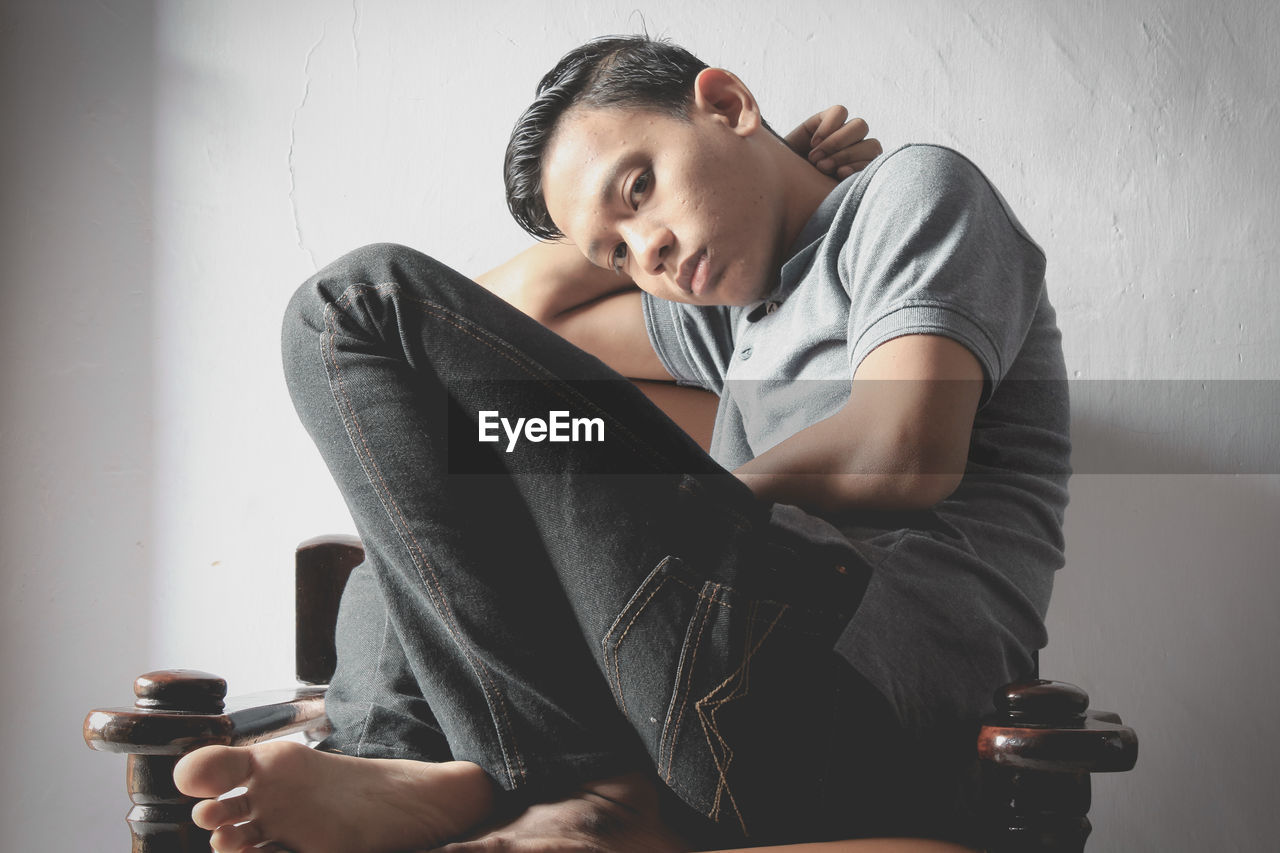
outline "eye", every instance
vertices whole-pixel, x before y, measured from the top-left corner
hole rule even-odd
[[[629,194],[630,201],[633,207],[638,206],[640,199],[650,190],[652,181],[652,172],[646,171],[636,178],[631,187]]]
[[[622,274],[622,266],[625,262],[627,257],[627,247],[625,243],[620,243],[615,246],[610,256],[610,266],[613,271],[618,274]]]

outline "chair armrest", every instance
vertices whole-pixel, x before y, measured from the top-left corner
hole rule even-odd
[[[1135,766],[1138,746],[1136,733],[1112,712],[1090,710],[1088,693],[1073,685],[1036,679],[1007,685],[995,694],[996,713],[983,721],[976,743],[981,769],[982,802],[988,853],[1081,853],[1091,829],[1087,814],[1091,801],[1091,772],[1124,772]]]
[[[166,685],[190,686],[193,682],[217,681],[225,691],[225,681],[209,674],[191,670],[169,670],[145,674],[135,682],[136,706],[96,709],[89,712],[84,722],[84,739],[90,747],[99,751],[147,755],[181,755],[205,745],[245,745],[302,732],[318,735],[329,727],[324,711],[324,686],[311,686],[258,693],[232,698],[221,708],[182,705],[156,698]]]
[[[173,784],[172,771],[181,756],[197,748],[213,744],[240,746],[302,732],[315,739],[331,730],[324,709],[325,686],[312,686],[247,695],[224,701],[227,682],[217,676],[193,670],[165,670],[146,674],[135,680],[135,706],[91,710],[85,718],[83,732],[86,743],[95,750],[128,754],[127,789],[134,805],[126,819],[132,833],[134,853],[183,853],[209,850],[209,834],[191,824],[191,807],[197,801],[180,793]]]

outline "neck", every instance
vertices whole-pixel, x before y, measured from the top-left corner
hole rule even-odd
[[[804,227],[822,202],[839,183],[836,179],[827,176],[779,142],[777,155],[779,175],[782,181],[784,210],[782,242],[780,252],[784,255],[793,247]]]

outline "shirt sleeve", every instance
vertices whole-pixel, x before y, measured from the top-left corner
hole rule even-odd
[[[693,306],[657,298],[646,292],[642,292],[642,302],[646,328],[652,345],[660,360],[678,384],[697,387],[718,394],[722,392],[728,361],[733,349],[732,322],[729,309],[723,306]]]
[[[1013,362],[1031,326],[1044,288],[1045,257],[980,170],[962,155],[941,146],[917,145],[904,148],[882,162],[870,181],[841,251],[839,270],[851,300],[848,340],[852,371],[874,348],[893,338],[915,333],[950,337],[968,348],[978,360],[985,374],[984,403],[995,390]]]

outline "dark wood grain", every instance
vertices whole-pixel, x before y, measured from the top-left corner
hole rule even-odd
[[[88,713],[84,725],[84,738],[90,747],[100,751],[148,755],[180,755],[204,745],[245,745],[301,732],[317,734],[327,729],[323,703],[324,687],[310,686],[300,688],[252,694],[234,699],[232,708],[223,713],[212,714],[166,709],[127,707],[96,709]]]
[[[1137,738],[1132,728],[1088,715],[1076,728],[1057,728],[1046,726],[1002,726],[989,724],[982,729],[978,743],[979,757],[997,764],[1031,770],[1098,772],[1120,772],[1132,769],[1137,759]]]
[[[1113,713],[1088,710],[1089,696],[1076,685],[1036,679],[1004,686],[995,695],[996,712],[980,729],[976,750],[982,767],[982,797],[988,840],[987,853],[1081,853],[1092,829],[1087,816],[1091,803],[1091,772],[1119,772],[1133,768],[1137,757],[1137,735]]]
[[[296,551],[295,587],[296,631],[295,653],[297,680],[307,684],[328,684],[336,667],[335,628],[341,595],[350,574],[364,559],[364,551],[360,540],[353,536],[327,536],[315,538],[301,544]]]

